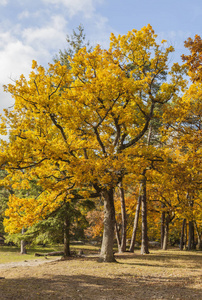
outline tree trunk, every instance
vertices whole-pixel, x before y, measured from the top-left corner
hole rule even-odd
[[[193,221],[189,221],[189,231],[188,246],[188,250],[190,250],[194,249],[194,228]]]
[[[114,231],[115,221],[115,211],[114,206],[113,189],[109,189],[111,190],[103,190],[102,194],[104,201],[104,229],[102,242],[101,251],[99,259],[100,262],[115,262],[115,260],[113,250]]]
[[[122,223],[122,228],[121,243],[121,247],[119,252],[121,252],[121,253],[126,251],[126,233],[127,223],[126,210],[125,203],[124,190],[122,186],[122,184],[120,188],[121,200],[121,207]]]
[[[133,253],[134,251],[135,244],[136,240],[136,235],[138,227],[138,223],[140,210],[142,193],[142,185],[141,183],[140,187],[138,199],[136,208],[136,212],[135,214],[133,230],[131,240],[129,251]]]
[[[142,255],[147,254],[149,254],[148,242],[147,227],[147,205],[146,188],[146,178],[145,175],[142,184],[142,218],[142,236],[141,253]]]
[[[185,224],[185,229],[184,242],[184,250],[187,250],[187,221]]]
[[[121,251],[121,242],[118,226],[116,220],[115,221],[115,230],[117,242],[118,250],[120,254]]]
[[[184,245],[184,235],[186,223],[186,219],[183,219],[182,228],[181,232],[180,245],[180,249],[182,252]]]
[[[165,228],[164,235],[163,246],[163,250],[167,250],[168,242],[169,227],[170,220],[169,216],[166,217]]]
[[[162,211],[161,218],[161,249],[163,249],[164,236],[165,230],[165,211]],[[165,204],[162,204],[162,208],[166,207],[165,206]]]
[[[70,229],[69,212],[69,203],[67,203],[65,207],[66,211],[65,209],[64,222],[64,257],[68,257],[71,256],[70,249]]]
[[[21,249],[20,254],[27,254],[26,247],[26,241],[25,240],[21,240]],[[22,234],[24,234],[26,230],[23,228],[22,229]]]
[[[197,244],[197,248],[198,250],[202,250],[202,235],[199,231],[196,221],[194,221],[194,223],[197,235],[198,243]]]

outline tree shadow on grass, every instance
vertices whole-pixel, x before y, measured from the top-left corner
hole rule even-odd
[[[78,299],[91,300],[113,300],[152,299],[162,299],[166,300],[175,299],[185,300],[202,299],[202,291],[196,288],[190,288],[189,286],[193,281],[194,277],[191,282],[188,277],[166,277],[142,276],[127,274],[120,275],[113,278],[108,278],[86,275],[75,275],[71,276],[65,275],[53,275],[45,274],[42,278],[32,277],[26,278],[28,277],[13,279],[0,279],[0,300],[44,300],[48,299],[53,300],[70,300]]]
[[[182,255],[180,254],[170,254],[165,252],[165,254],[159,253],[159,255],[155,253],[155,255],[151,254],[147,255],[130,255],[118,256],[115,258],[119,260],[117,261],[120,263],[135,265],[155,266],[170,267],[175,266],[173,267],[180,268],[184,268],[186,264],[186,268],[191,269],[201,269],[202,261],[202,256],[198,255],[197,256],[194,252],[192,253]],[[125,262],[126,258],[128,260],[133,260],[133,262]],[[155,263],[158,261],[164,265],[160,264]],[[134,259],[138,261],[134,263]],[[180,261],[180,264],[177,264],[178,261]]]

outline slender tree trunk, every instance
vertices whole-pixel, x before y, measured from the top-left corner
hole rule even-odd
[[[184,250],[187,250],[187,221],[185,224],[185,229],[184,242]]]
[[[141,254],[149,254],[148,242],[147,227],[147,205],[146,188],[146,178],[145,175],[142,184],[142,218],[142,239],[141,250]]]
[[[27,254],[26,247],[26,241],[25,240],[21,240],[21,249],[20,254]],[[22,234],[24,234],[26,230],[23,228],[22,229]]]
[[[120,254],[121,251],[121,242],[118,226],[116,220],[115,221],[115,231],[117,242],[118,250]]]
[[[182,228],[181,232],[180,245],[180,249],[182,252],[184,245],[184,235],[186,223],[186,219],[183,219]]]
[[[134,220],[134,224],[133,229],[131,241],[129,251],[133,253],[134,251],[136,239],[136,237],[138,226],[139,215],[140,211],[141,201],[142,194],[141,196],[142,190],[142,185],[141,183],[140,187],[138,199],[137,203],[135,216]]]
[[[202,250],[202,235],[199,231],[196,221],[194,221],[194,223],[196,231],[198,241],[197,246],[197,248],[198,250]]]
[[[194,249],[195,245],[194,240],[194,225],[193,221],[189,221],[189,228],[188,243],[188,250],[190,250]],[[188,193],[187,191],[187,198],[189,201],[189,205],[193,211],[193,206],[194,202],[192,194],[191,196],[189,191]]]
[[[103,190],[102,194],[104,201],[104,229],[102,242],[101,251],[99,259],[100,262],[114,262],[115,260],[113,252],[114,229],[115,225],[115,211],[114,206],[113,189],[109,189],[111,190]]]
[[[189,221],[189,231],[188,246],[188,250],[192,250],[194,247],[194,228],[193,221]]]
[[[69,212],[69,203],[67,203],[65,209],[66,207],[64,218],[64,257],[69,257],[71,255],[70,250],[70,229]]]
[[[161,249],[163,249],[164,234],[165,232],[165,211],[162,211],[161,216]],[[162,204],[162,208],[166,207],[165,206],[165,204]]]
[[[121,253],[126,251],[126,235],[127,223],[126,208],[125,204],[124,189],[123,190],[122,183],[120,188],[121,200],[121,207],[122,223],[122,228],[121,243],[121,247],[119,252],[121,252]]]

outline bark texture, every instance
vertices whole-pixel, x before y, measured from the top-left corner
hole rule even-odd
[[[163,211],[161,215],[161,249],[163,249],[164,236],[165,228],[165,211]],[[162,204],[162,208],[166,207],[164,206],[166,205]]]
[[[136,237],[138,226],[139,216],[141,204],[142,194],[141,196],[142,191],[141,193],[142,187],[142,183],[140,186],[140,189],[137,203],[135,216],[134,221],[133,230],[131,240],[129,251],[133,253],[134,251],[136,239]]]
[[[180,245],[180,250],[182,251],[184,247],[184,239],[185,233],[186,219],[183,219],[182,228],[181,232]]]
[[[168,244],[169,227],[170,219],[168,215],[166,218],[166,220],[164,230],[164,235],[163,246],[163,250],[167,250]]]
[[[198,241],[197,245],[197,249],[200,250],[202,250],[202,233],[200,232],[198,227],[196,221],[194,223],[196,231]]]
[[[105,190],[102,192],[102,196],[104,200],[104,229],[102,243],[100,255],[98,262],[114,262],[115,260],[113,250],[114,235],[115,217],[114,201],[113,194],[113,189],[109,189],[111,190]]]
[[[148,242],[147,227],[147,205],[146,188],[146,178],[144,175],[144,178],[142,182],[142,216],[142,238],[141,249],[141,253],[142,255],[147,254],[149,254]]]
[[[121,208],[122,222],[122,226],[121,241],[121,245],[119,253],[120,251],[121,253],[126,251],[126,235],[127,221],[126,210],[125,201],[124,190],[122,186],[122,184],[120,188],[121,202]]]
[[[71,256],[70,249],[70,222],[68,213],[69,209],[69,203],[67,203],[66,206],[64,218],[64,257],[68,257]]]
[[[190,250],[194,249],[194,227],[193,221],[189,221],[189,229],[188,244],[188,250]]]
[[[27,254],[26,245],[26,241],[25,240],[21,240],[21,247],[20,254]],[[26,230],[23,228],[22,229],[22,234],[24,234]]]

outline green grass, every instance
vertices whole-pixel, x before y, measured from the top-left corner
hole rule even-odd
[[[47,247],[41,247],[37,246],[35,247],[31,247],[27,249],[27,254],[22,255],[21,253],[20,255],[20,249],[19,247],[11,246],[0,246],[0,263],[16,262],[20,261],[36,259],[35,255],[34,257],[35,252],[45,253],[55,251],[60,251],[62,250],[58,249],[60,247],[51,247],[53,246]],[[44,257],[39,257],[42,258]]]
[[[57,251],[63,251],[63,245],[52,245],[45,247],[39,246],[31,247],[27,247],[27,254],[22,255],[21,253],[20,255],[20,248],[15,246],[0,246],[0,263],[17,262],[21,261],[28,260],[36,259],[35,255],[34,255],[36,252],[41,253],[45,253]],[[86,244],[84,245],[71,245],[71,251],[79,252],[81,249],[86,254],[91,254],[98,253],[99,248],[100,247]],[[37,257],[37,259],[41,259],[45,258],[43,257]]]

